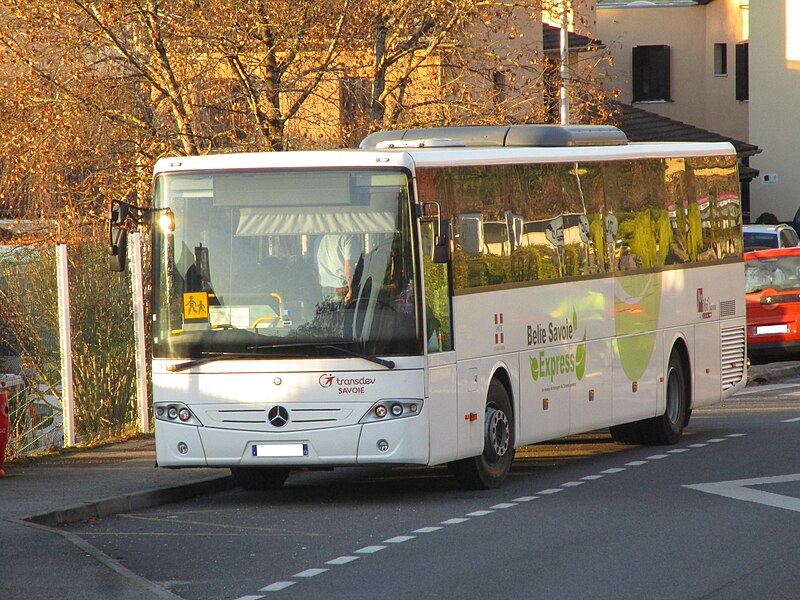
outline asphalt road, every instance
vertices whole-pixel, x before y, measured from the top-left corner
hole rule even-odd
[[[234,490],[68,528],[126,567],[188,600],[280,598],[457,598],[461,599],[542,598],[664,599],[797,598],[800,584],[800,428],[800,381],[755,387],[721,405],[695,412],[685,438],[674,447],[615,446],[605,431],[529,447],[520,452],[509,481],[500,490],[468,492],[458,489],[444,468],[351,469],[293,474],[282,491],[257,493]]]

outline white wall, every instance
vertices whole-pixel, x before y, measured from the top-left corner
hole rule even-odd
[[[751,214],[753,219],[763,212],[773,212],[781,220],[791,220],[800,205],[800,113],[800,60],[787,60],[786,7],[791,3],[800,4],[800,0],[756,0],[750,2],[750,83],[749,87],[750,141],[762,148],[763,152],[751,159],[751,165],[761,171],[761,178],[751,185]],[[790,36],[800,36],[800,7],[791,26]],[[763,180],[765,174],[777,174],[777,184],[764,184]]]
[[[615,60],[612,75],[611,87],[618,87],[622,92],[620,101],[631,103],[631,48],[638,45],[667,44],[671,50],[671,103],[636,103],[637,107],[723,135],[744,141],[748,139],[748,105],[735,100],[735,44],[743,39],[739,19],[739,0],[717,0],[707,5],[695,6],[666,6],[609,8],[597,7],[597,36],[610,47]],[[715,43],[726,43],[728,47],[728,76],[714,77],[713,47]]]

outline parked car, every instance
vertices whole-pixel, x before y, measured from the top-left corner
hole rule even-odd
[[[760,249],[770,248],[791,247],[800,246],[800,238],[795,230],[792,226],[785,224],[744,224],[743,228],[744,248],[745,252]]]
[[[745,253],[746,307],[748,356],[753,360],[784,358],[794,355],[800,357],[800,247],[761,250]]]

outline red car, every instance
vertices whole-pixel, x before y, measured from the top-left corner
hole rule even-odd
[[[800,247],[787,247],[754,251],[744,253],[746,284],[746,305],[748,356],[754,360],[796,357],[800,359]]]

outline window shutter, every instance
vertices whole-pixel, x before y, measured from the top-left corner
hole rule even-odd
[[[735,84],[736,90],[736,100],[745,101],[749,100],[749,44],[745,42],[736,45],[736,80]]]
[[[648,46],[637,46],[633,48],[633,66],[632,70],[633,90],[633,101],[646,101],[659,100],[666,101],[671,99],[670,70],[670,47],[666,45],[650,45]]]

